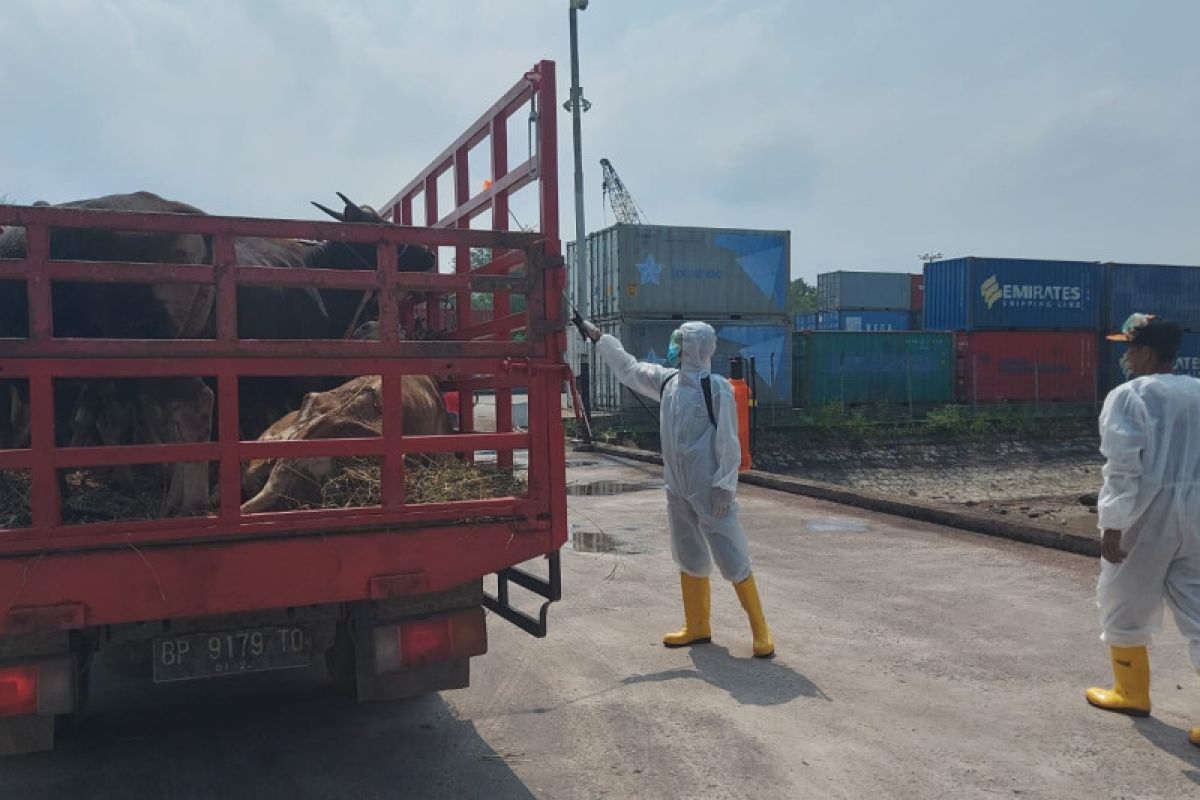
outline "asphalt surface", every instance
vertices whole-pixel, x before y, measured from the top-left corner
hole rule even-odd
[[[565,601],[552,609],[550,638],[538,641],[492,617],[490,653],[474,662],[471,688],[400,703],[356,707],[327,687],[321,670],[155,688],[98,670],[90,712],[59,736],[58,751],[0,761],[0,798],[764,797],[833,798],[1178,798],[1200,796],[1200,750],[1185,743],[1186,728],[1200,722],[1200,684],[1170,621],[1153,653],[1155,716],[1140,721],[1091,709],[1082,700],[1085,686],[1110,680],[1106,652],[1098,640],[1092,595],[1097,565],[1093,559],[868,513],[748,486],[739,495],[767,614],[775,634],[779,657],[770,662],[751,660],[749,631],[731,586],[714,581],[714,645],[666,651],[657,638],[680,623],[677,577],[668,554],[659,468],[573,453],[569,474],[573,541],[563,555]]]

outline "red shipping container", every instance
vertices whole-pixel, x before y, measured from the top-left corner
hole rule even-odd
[[[1098,337],[1094,331],[988,331],[956,334],[957,365],[956,394],[958,402],[965,404],[984,403],[1089,403],[1098,400]]]
[[[911,311],[918,312],[922,311],[924,306],[924,273],[910,274],[911,282],[911,289],[910,293],[911,301]]]

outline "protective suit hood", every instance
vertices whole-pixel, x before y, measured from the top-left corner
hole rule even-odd
[[[683,340],[680,369],[683,376],[699,379],[711,373],[711,360],[716,351],[716,332],[708,323],[694,321],[685,323],[679,328]]]

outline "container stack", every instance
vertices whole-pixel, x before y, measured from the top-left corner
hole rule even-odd
[[[817,284],[818,317],[816,329],[824,331],[905,331],[914,329],[913,321],[912,276],[906,273],[837,271],[818,275]]]
[[[644,362],[664,363],[671,333],[684,321],[706,321],[715,328],[719,342],[712,363],[714,372],[727,376],[731,356],[754,357],[759,406],[787,408],[791,407],[791,321],[787,309],[790,272],[790,232],[619,224],[587,236],[590,296],[589,309],[594,322],[606,333],[616,336],[628,352]],[[596,362],[592,369],[593,409],[610,412],[633,412],[642,407],[638,399],[622,387],[605,365]],[[577,369],[585,347],[577,336],[569,336],[568,361]],[[574,278],[575,246],[568,242],[567,263]]]
[[[1129,315],[1136,312],[1154,314],[1180,325],[1184,332],[1176,363],[1176,372],[1200,377],[1200,267],[1111,263],[1104,265],[1106,330],[1117,330]],[[1101,340],[1101,382],[1105,393],[1125,380],[1118,363],[1126,348],[1125,344]]]
[[[924,328],[956,332],[956,399],[962,404],[1005,403],[1033,404],[1056,403],[1093,403],[1099,399],[1098,368],[1098,333],[1102,325],[1102,269],[1098,263],[967,257],[931,263],[925,269]]]
[[[894,332],[798,331],[793,334],[793,395],[797,407],[813,410],[833,404],[843,408],[883,405],[914,410],[954,403],[955,373],[955,345],[953,333],[902,331]]]

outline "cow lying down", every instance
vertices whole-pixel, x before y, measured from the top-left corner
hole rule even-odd
[[[273,441],[379,437],[382,433],[383,417],[381,376],[361,376],[329,391],[307,394],[299,410],[289,413],[274,424],[258,440]],[[258,460],[249,462],[243,478],[243,496],[251,496],[241,507],[244,514],[286,509],[300,505],[316,505],[320,502],[322,485],[334,475],[336,458],[331,457]],[[412,375],[402,377],[401,390],[403,410],[402,429],[406,435],[447,434],[451,432],[449,417],[435,381],[429,376]]]

